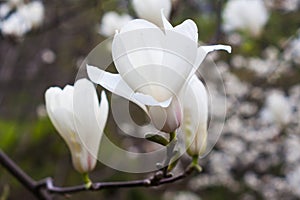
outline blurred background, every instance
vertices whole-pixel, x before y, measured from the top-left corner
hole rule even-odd
[[[199,40],[207,44],[219,43],[231,45],[233,49],[232,55],[221,52],[210,54],[221,73],[225,86],[227,98],[227,113],[224,129],[213,151],[199,162],[204,171],[180,182],[154,188],[117,189],[74,194],[69,196],[57,196],[57,199],[153,199],[170,200],[201,199],[210,200],[233,199],[249,200],[260,199],[300,199],[300,31],[300,0],[172,0],[171,24],[176,25],[189,18],[196,22],[199,32]],[[44,92],[51,86],[63,87],[67,84],[73,85],[77,71],[85,57],[96,45],[110,36],[125,23],[129,20],[137,17],[130,0],[93,0],[89,1],[69,0],[54,1],[2,0],[0,6],[0,148],[5,152],[36,180],[51,176],[59,186],[82,184],[81,177],[72,167],[69,150],[48,119],[44,104]],[[4,169],[0,166],[0,199],[34,199],[34,197]],[[92,180],[99,181],[130,180],[145,178],[148,174],[130,174],[117,171],[98,163],[96,170],[91,175]],[[117,131],[112,118],[107,126],[106,135]],[[202,63],[201,69],[209,68],[210,62]]]

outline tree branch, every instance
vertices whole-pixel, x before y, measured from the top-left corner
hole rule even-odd
[[[37,188],[38,184],[15,163],[0,149],[0,164],[12,174],[22,185],[38,198],[40,199],[47,200],[52,198],[44,191]]]
[[[141,180],[126,181],[114,182],[101,182],[93,183],[91,187],[87,189],[85,184],[71,187],[58,187],[53,185],[53,179],[49,178],[46,179],[39,182],[38,187],[41,188],[45,187],[44,188],[51,193],[61,194],[74,193],[84,191],[97,191],[105,189],[120,188],[142,187],[148,187],[157,186],[169,183],[175,182],[184,178],[191,174],[194,170],[194,166],[189,166],[184,172],[176,176],[167,178],[158,178],[157,174],[149,178]]]
[[[145,179],[139,180],[128,181],[112,182],[97,182],[92,184],[91,187],[87,188],[86,185],[80,185],[68,187],[60,187],[53,185],[53,178],[48,178],[38,181],[34,180],[27,174],[15,163],[0,149],[0,164],[6,169],[23,185],[34,195],[39,199],[45,200],[49,200],[53,199],[52,194],[57,194],[62,195],[71,193],[75,193],[85,191],[97,191],[105,189],[118,188],[146,187],[152,187],[175,182],[180,180],[186,177],[196,170],[195,165],[190,165],[185,171],[180,174],[176,176],[170,177],[164,177],[162,171],[158,171],[157,173],[150,177]]]

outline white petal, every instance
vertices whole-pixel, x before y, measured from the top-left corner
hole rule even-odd
[[[96,115],[97,119],[99,128],[103,133],[106,124],[109,112],[109,105],[105,91],[102,91],[101,96],[101,102],[99,107],[97,117]]]
[[[186,36],[172,30],[168,31],[167,30],[165,35],[159,28],[154,29],[141,29],[116,35],[113,42],[112,51],[114,62],[118,71],[124,80],[133,91],[142,93],[151,96],[155,99],[160,102],[170,99],[173,95],[178,93],[191,71],[197,55],[197,43]]]
[[[61,89],[57,87],[52,87],[48,89],[47,90],[45,93],[45,99],[46,107],[49,117],[52,118],[53,116],[53,111],[57,106],[58,108],[57,102],[57,98],[60,93],[61,93]]]
[[[118,95],[123,97],[127,99],[130,99],[130,97],[133,93],[133,90],[123,81],[121,76],[118,74],[113,74],[105,71],[96,67],[89,65],[87,65],[87,71],[89,79],[93,82],[100,85],[111,92]]]
[[[206,146],[207,132],[208,108],[208,101],[207,92],[204,86],[200,80],[194,74],[189,82],[186,87],[182,92],[180,96],[183,103],[183,111],[184,115],[183,124],[183,128],[185,132],[187,143],[189,147],[188,154],[194,155],[198,155],[204,152]]]
[[[161,102],[159,102],[151,96],[149,95],[145,95],[141,93],[134,93],[133,97],[138,101],[144,104],[144,105],[151,106],[157,106],[164,107],[164,108],[169,106],[173,98],[172,97],[165,101]]]
[[[62,89],[61,95],[58,96],[59,100],[59,103],[62,108],[64,108],[70,112],[73,112],[73,101],[74,87],[69,85],[66,85],[63,90]]]
[[[181,125],[182,121],[182,110],[181,105],[177,98],[173,98],[172,101],[168,107],[154,106],[149,106],[149,115],[154,126],[159,130],[169,133],[173,132]]]
[[[81,171],[81,165],[78,159],[79,155],[81,151],[80,143],[77,136],[75,132],[74,126],[73,113],[64,108],[60,101],[60,97],[64,95],[61,94],[63,93],[61,89],[57,87],[52,87],[47,90],[45,94],[46,108],[50,119],[56,129],[60,135],[64,140],[69,148],[72,155],[72,160],[74,164],[74,167],[79,171]]]
[[[198,42],[198,30],[197,26],[194,21],[193,21],[189,19],[187,20],[186,20],[178,26],[174,27],[174,31],[183,35],[190,38],[193,41]]]
[[[74,112],[76,131],[81,141],[83,147],[81,153],[83,157],[82,162],[88,172],[95,167],[100,141],[104,130],[100,128],[98,122],[99,107],[99,103],[95,87],[91,82],[86,79],[81,79],[75,82],[74,89]],[[106,116],[105,119],[105,124],[106,122]]]
[[[208,53],[217,50],[224,50],[228,52],[229,53],[231,53],[231,47],[226,45],[212,45],[208,46],[200,46],[197,51],[197,57],[195,61],[193,70],[191,72],[190,77],[194,75],[195,72],[199,67],[205,58]]]
[[[87,72],[90,79],[93,82],[100,85],[111,92],[129,100],[135,103],[139,106],[145,111],[147,110],[145,106],[137,100],[134,97],[134,92],[127,84],[122,78],[119,74],[113,74],[105,71],[93,66],[87,65]]]
[[[232,48],[230,47],[232,46],[224,45],[211,45],[207,46],[202,46],[199,48],[203,48],[204,51],[208,53],[212,51],[219,50],[224,50],[228,52],[229,53],[231,53]]]
[[[54,110],[55,116],[55,118],[51,119],[52,122],[55,127],[61,136],[67,144],[72,154],[79,153],[80,153],[80,150],[78,149],[78,145],[80,142],[77,137],[76,135],[75,126],[73,118],[73,113],[70,112],[65,109],[61,108],[58,108]]]
[[[91,82],[86,79],[81,79],[76,82],[74,88],[74,115],[76,122],[76,128],[79,135],[83,143],[89,147],[90,149],[94,149],[95,144],[99,142],[102,134],[99,130],[97,118],[98,116],[99,103],[95,87]],[[96,152],[91,152],[94,153]]]
[[[169,21],[167,19],[164,14],[163,10],[161,10],[161,16],[163,24],[163,28],[166,30],[173,29],[173,27]]]
[[[157,29],[158,27],[154,24],[148,21],[141,19],[134,19],[136,20],[132,20],[127,23],[121,28],[120,33],[123,33],[132,31],[142,29]]]
[[[112,45],[112,53],[114,62],[119,73],[123,75],[129,72],[136,67],[146,65],[144,64],[150,63],[161,64],[162,62],[163,53],[159,50],[163,48],[163,44],[164,36],[163,32],[156,26],[144,20],[134,20],[122,29],[120,33],[115,35]],[[130,85],[130,81],[127,83]]]
[[[74,129],[73,123],[71,122],[72,118],[72,115],[68,113],[70,113],[70,111],[62,106],[61,99],[62,93],[63,93],[61,89],[57,87],[52,87],[47,90],[45,94],[45,99],[46,109],[49,117],[51,121],[61,136],[66,140],[67,140],[68,135],[65,135],[68,133],[73,131]],[[67,102],[68,104],[72,104],[72,102]],[[67,117],[71,116],[71,120]]]

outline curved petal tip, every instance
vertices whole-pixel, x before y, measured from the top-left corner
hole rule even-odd
[[[227,45],[209,45],[207,46],[203,46],[199,47],[201,48],[207,53],[217,50],[224,50],[228,52],[229,53],[231,53],[232,49],[231,46]]]
[[[98,68],[87,64],[86,66],[87,70],[87,73],[90,80],[95,83],[96,83],[100,82],[98,81],[101,76],[101,70],[98,69]]]
[[[168,30],[173,29],[173,27],[167,19],[164,14],[164,10],[162,7],[161,12],[161,16],[163,24],[163,26],[164,30]]]

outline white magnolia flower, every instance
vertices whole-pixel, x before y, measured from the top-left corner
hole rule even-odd
[[[298,0],[286,0],[281,2],[282,6],[281,4],[282,9],[286,10],[287,11],[297,11],[298,8],[299,10],[300,5],[300,1]]]
[[[207,53],[214,50],[223,49],[229,51],[232,49],[228,46],[219,45],[211,46],[204,46],[198,47],[198,32],[196,24],[191,20],[187,20],[175,27],[170,24],[162,13],[162,19],[164,23],[164,30],[148,21],[140,19],[133,20],[127,24],[115,35],[112,45],[112,54],[114,62],[119,74],[113,74],[91,66],[87,66],[87,71],[90,79],[110,91],[125,98],[130,100],[140,106],[150,117],[155,127],[159,130],[167,132],[173,132],[180,126],[182,117],[181,116],[182,109],[177,97],[184,84],[194,73],[205,57]]]
[[[141,18],[149,21],[161,27],[163,27],[162,20],[160,16],[161,11],[163,8],[164,15],[167,18],[169,18],[171,11],[172,7],[172,3],[171,0],[133,0],[133,7],[139,18]]]
[[[230,32],[236,30],[241,30],[249,32],[252,36],[258,36],[261,32],[262,29],[267,22],[269,17],[268,12],[264,4],[263,0],[229,0],[224,9],[223,16],[223,20],[224,22],[223,27],[226,32]]]
[[[288,123],[291,119],[292,112],[292,108],[288,99],[281,91],[273,90],[268,96],[266,100],[265,107],[262,111],[261,115],[263,120],[266,122],[271,123],[276,123],[279,125],[284,125]]]
[[[297,64],[300,64],[300,29],[298,35],[296,38],[292,39],[286,49],[285,47],[284,56],[285,60],[290,61],[292,61],[291,60]]]
[[[183,103],[183,121],[182,128],[185,134],[186,140],[186,146],[188,147],[188,151],[187,151],[190,156],[198,156],[204,153],[206,148],[207,140],[207,133],[208,111],[208,98],[206,89],[201,81],[200,81],[195,74],[190,80],[183,91],[181,92],[180,97]]]
[[[294,170],[289,170],[286,175],[286,180],[289,188],[292,189],[293,192],[299,197],[300,197],[300,190],[299,186],[300,182],[300,166],[298,165],[297,165],[292,169]]]
[[[71,152],[73,165],[75,169],[81,173],[85,173],[94,169],[96,164],[99,147],[100,142],[107,119],[109,107],[105,92],[102,92],[100,105],[94,85],[86,79],[81,79],[76,82],[74,86],[67,85],[63,90],[57,87],[52,87],[47,90],[45,94],[46,108],[49,116],[53,124],[61,136],[67,144]]]
[[[114,33],[115,35],[116,30],[120,30],[124,24],[128,23],[133,18],[129,15],[125,14],[120,15],[117,13],[113,11],[111,11],[106,13],[105,13],[102,18],[101,24],[99,29],[99,33],[104,36],[108,37],[113,35]]]
[[[5,17],[11,10],[12,9],[10,5],[8,4],[10,3],[2,3],[4,4],[0,4],[0,19]]]
[[[44,8],[43,4],[39,1],[34,1],[27,4],[21,5],[17,8],[16,12],[12,14],[9,18],[3,21],[0,25],[1,30],[4,35],[13,35],[19,37],[23,36],[26,33],[34,28],[38,27],[43,22],[44,16]]]
[[[18,13],[14,13],[16,14],[12,14],[7,20],[3,21],[0,25],[1,31],[3,35],[13,35],[17,37],[21,37],[30,30],[30,26],[22,19]]]
[[[31,28],[33,28],[37,27],[41,25],[44,19],[44,7],[41,1],[34,1],[19,7],[18,12],[20,13],[21,17],[23,17],[26,22],[26,23],[30,24]]]

